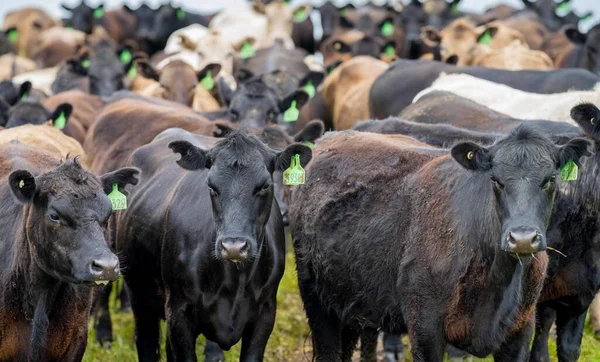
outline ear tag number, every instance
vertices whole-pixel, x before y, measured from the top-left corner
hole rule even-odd
[[[104,15],[104,8],[102,7],[96,7],[98,8],[94,9],[93,16],[97,19],[101,19]]]
[[[573,161],[571,160],[566,163],[562,168],[560,172],[560,174],[561,180],[566,181],[572,181],[577,180],[578,176],[578,168],[577,164]]]
[[[294,122],[298,120],[299,115],[299,111],[296,107],[296,102],[294,99],[291,103],[290,107],[284,112],[284,116],[283,118],[284,122]]]
[[[380,30],[382,35],[386,37],[393,35],[394,31],[394,27],[392,23],[390,21],[386,21],[382,26]]]
[[[283,184],[285,185],[294,186],[301,185],[305,183],[305,171],[302,167],[300,161],[300,156],[301,155],[297,154],[293,156],[292,155],[290,167],[283,172]]]
[[[254,56],[256,52],[252,45],[251,46],[250,42],[246,41],[242,46],[240,49],[240,57],[245,60]]]
[[[12,43],[16,43],[18,39],[18,32],[16,29],[12,29],[8,31],[6,35],[8,40]]]
[[[212,75],[212,71],[210,70],[208,70],[206,75],[205,76],[200,82],[201,86],[207,90],[209,90],[209,91],[213,89],[215,85],[215,83],[214,79]]]
[[[107,196],[111,202],[112,206],[112,210],[115,211],[127,209],[127,199],[125,195],[118,190],[118,186],[117,184],[113,184],[112,188],[112,192],[109,194]]]
[[[129,69],[127,73],[127,77],[131,80],[135,79],[137,76],[137,70],[135,65],[132,65]]]
[[[55,119],[54,124],[54,125],[57,129],[62,130],[65,128],[66,124],[66,117],[64,113],[65,112],[61,112],[59,116]]]
[[[490,45],[492,41],[492,37],[489,30],[486,30],[479,40],[478,43],[484,45]]]
[[[304,86],[302,87],[304,91],[308,94],[310,98],[313,98],[316,93],[316,89],[311,80],[308,80]]]

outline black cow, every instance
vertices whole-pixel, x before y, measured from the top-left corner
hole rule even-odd
[[[528,92],[543,94],[565,92],[569,90],[591,90],[600,80],[600,76],[581,69],[561,69],[550,71],[511,71],[478,67],[459,67],[438,62],[417,60],[398,60],[375,81],[371,88],[369,103],[371,118],[381,119],[397,115],[407,106],[411,104],[417,93],[430,86],[441,73],[463,73],[505,85]]]
[[[152,46],[150,54],[163,49],[165,46],[170,35],[177,30],[193,24],[199,24],[204,26],[208,26],[209,20],[207,16],[191,13],[184,10],[180,7],[175,7],[170,4],[162,4],[154,14],[154,20],[151,33],[146,38]]]
[[[34,147],[15,142],[1,146],[0,159],[2,178],[0,189],[2,199],[0,257],[0,353],[3,361],[81,361],[87,343],[87,327],[92,297],[91,285],[103,285],[117,278],[120,273],[118,259],[109,249],[105,237],[105,230],[111,211],[111,203],[104,193],[110,193],[114,184],[121,188],[128,184],[136,184],[138,169],[126,168],[105,175],[99,178],[82,168],[76,159],[61,161]]]
[[[598,51],[600,48],[600,24],[595,26],[586,33],[581,33],[577,28],[567,28],[564,33],[573,45],[566,50],[564,54],[561,54],[557,60],[557,67],[568,68],[583,68],[600,75],[600,55]]]
[[[52,120],[53,124],[59,117],[64,117],[67,122],[73,110],[71,103],[63,103],[59,105],[52,111],[46,109],[43,105],[36,101],[26,100],[20,101],[13,106],[12,107],[0,97],[0,125],[6,128],[10,128],[28,124],[42,124]]]
[[[223,78],[219,78],[219,90],[222,103],[228,107],[225,114],[221,111],[215,113],[224,117],[228,120],[237,124],[241,124],[250,129],[261,129],[270,124],[279,124],[286,125],[283,119],[284,112],[292,106],[292,102],[295,102],[295,106],[298,110],[308,101],[309,97],[305,91],[299,89],[283,98],[280,97],[276,89],[269,86],[262,76],[256,76],[240,84],[237,89],[232,90]]]
[[[559,2],[555,2],[554,0],[538,0],[534,1],[530,0],[522,0],[526,8],[534,12],[538,15],[541,22],[551,31],[558,31],[563,25],[570,24],[577,26],[580,20],[588,16],[580,17],[576,15],[570,10],[563,12],[562,7],[569,7],[570,0],[563,0]]]
[[[157,136],[153,142],[138,149],[131,157],[131,164],[139,165],[147,175],[141,185],[131,194],[129,208],[120,215],[118,223],[117,249],[127,263],[124,277],[131,291],[131,299],[136,325],[136,342],[139,359],[143,361],[158,361],[159,341],[159,318],[167,318],[168,358],[175,360],[196,360],[195,341],[200,333],[227,351],[242,338],[242,361],[262,361],[265,348],[275,320],[276,292],[284,270],[285,256],[284,230],[280,212],[274,197],[272,173],[288,168],[292,155],[299,154],[304,166],[311,158],[310,148],[300,144],[292,144],[280,152],[271,150],[255,137],[237,131],[221,140],[191,134],[179,129],[170,129]],[[221,356],[208,355],[206,361],[223,360]],[[167,146],[181,155],[181,159],[169,154]],[[164,187],[165,183],[176,187]]]
[[[556,190],[558,170],[569,161],[579,162],[588,154],[589,141],[578,137],[559,147],[545,136],[523,125],[491,146],[485,147],[469,142],[456,144],[450,152],[430,148],[414,140],[372,134],[345,132],[327,135],[316,144],[315,157],[307,169],[307,183],[298,189],[291,206],[291,221],[301,294],[311,327],[316,361],[349,361],[360,331],[364,328],[381,328],[393,332],[409,331],[413,361],[441,361],[445,344],[449,343],[479,357],[493,353],[496,361],[525,361],[534,324],[535,305],[543,284],[547,263],[546,234]]]

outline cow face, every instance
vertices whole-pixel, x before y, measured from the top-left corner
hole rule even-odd
[[[303,144],[292,144],[280,152],[273,151],[256,137],[247,135],[241,132],[235,132],[218,143],[215,147],[208,151],[203,150],[186,141],[178,141],[168,144],[171,149],[182,156],[177,163],[182,167],[189,170],[201,170],[208,169],[207,184],[212,203],[213,215],[216,227],[215,254],[217,258],[237,262],[253,259],[259,251],[265,237],[265,226],[270,217],[274,195],[274,187],[273,172],[287,169],[294,154],[299,154],[303,166],[307,164],[311,157],[311,150]]]
[[[496,215],[502,229],[500,249],[515,255],[527,255],[546,249],[546,238],[545,233],[549,222],[556,190],[558,171],[570,161],[580,164],[580,159],[589,155],[590,141],[582,138],[574,138],[563,146],[557,146],[544,136],[524,126],[520,126],[511,132],[508,136],[487,148],[468,142],[455,145],[451,150],[452,157],[467,169],[485,173],[491,194],[491,204],[495,206]]]
[[[71,104],[67,103],[60,104],[55,110],[51,111],[47,110],[42,104],[32,101],[21,101],[9,109],[5,116],[1,116],[0,118],[7,119],[4,127],[9,128],[30,124],[39,125],[51,121],[53,123],[59,118],[64,117],[65,123],[71,115],[73,108]]]
[[[91,33],[96,19],[103,17],[104,12],[104,8],[102,4],[95,8],[89,7],[83,0],[80,4],[75,7],[70,7],[62,3],[63,8],[71,13],[71,17],[68,21],[68,24],[74,28],[74,29],[82,31],[86,33]]]
[[[144,39],[149,38],[153,30],[156,11],[149,7],[147,4],[143,3],[136,9],[134,10],[124,5],[124,9],[135,16],[136,20],[136,33],[139,38]]]
[[[26,170],[16,170],[9,175],[10,188],[17,200],[29,206],[26,224],[29,247],[34,262],[42,270],[53,278],[72,283],[98,283],[103,284],[117,278],[119,274],[118,258],[109,250],[105,235],[106,227],[111,211],[111,203],[104,193],[111,192],[113,183],[122,188],[128,184],[136,184],[139,171],[133,168],[126,168],[104,175],[100,179],[82,168],[77,161],[71,159],[61,164],[51,171],[36,177]]]
[[[565,34],[569,40],[579,48],[580,52],[576,54],[577,59],[581,62],[580,64],[585,68],[597,74],[600,74],[600,25],[597,25],[589,30],[587,34],[580,33],[578,29],[571,27],[565,29]]]
[[[174,7],[169,4],[161,6],[156,12],[154,16],[154,21],[153,30],[149,37],[149,39],[164,46],[169,36],[175,31],[183,26],[177,15],[183,11],[181,8]]]
[[[428,15],[423,8],[423,6],[420,2],[415,0],[405,7],[400,13],[400,20],[404,27],[405,39],[405,44],[404,48],[406,53],[406,57],[410,59],[417,59],[425,50],[425,46],[420,36],[421,32],[421,28],[427,25],[429,19]]]
[[[235,91],[231,90],[223,78],[219,79],[219,90],[223,104],[228,105],[228,117],[231,122],[240,124],[249,129],[261,129],[270,124],[284,124],[283,118],[284,112],[294,105],[298,110],[308,101],[309,97],[307,93],[301,90],[298,90],[292,94],[282,99],[279,98],[274,90],[267,86],[260,77],[256,77],[241,84]]]

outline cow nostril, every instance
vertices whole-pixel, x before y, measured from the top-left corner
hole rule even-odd
[[[250,246],[249,242],[245,240],[229,240],[221,242],[221,254],[224,259],[235,260],[242,260],[247,258],[248,251]]]
[[[92,261],[91,268],[92,272],[97,275],[105,273],[114,273],[118,266],[118,258],[114,255],[98,258]]]

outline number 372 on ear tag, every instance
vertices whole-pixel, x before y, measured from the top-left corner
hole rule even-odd
[[[302,167],[300,161],[300,156],[301,155],[297,154],[291,157],[291,163],[288,169],[283,172],[283,184],[291,186],[301,185],[305,183],[305,171]]]

